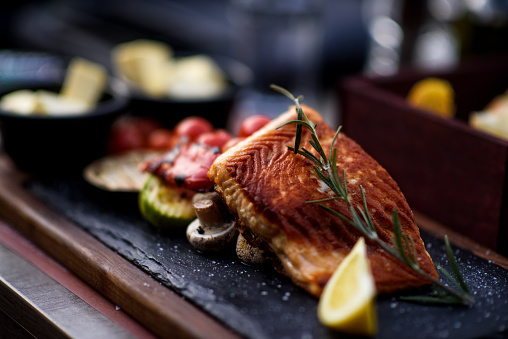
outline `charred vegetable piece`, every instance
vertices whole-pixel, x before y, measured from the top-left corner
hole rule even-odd
[[[157,176],[150,175],[139,195],[139,208],[142,215],[148,222],[157,227],[162,228],[177,228],[186,227],[196,216],[192,202],[192,197],[193,193],[181,188],[166,186]]]
[[[106,191],[117,192],[139,192],[143,187],[147,179],[148,173],[141,172],[138,168],[139,164],[150,159],[161,155],[162,152],[150,150],[133,150],[119,154],[109,155],[94,161],[84,169],[83,174],[86,181],[95,186]]]
[[[209,191],[213,188],[213,184],[207,176],[207,172],[215,159],[222,153],[218,147],[209,147],[199,143],[192,143],[186,142],[180,144],[164,155],[153,160],[143,165],[142,169],[159,177],[167,184],[173,185],[198,192],[204,192]]]

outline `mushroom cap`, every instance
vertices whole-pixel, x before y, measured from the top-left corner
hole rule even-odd
[[[223,226],[215,228],[203,227],[199,219],[195,219],[187,228],[187,237],[192,246],[198,250],[205,252],[215,252],[220,251],[228,247],[238,234],[233,222],[229,223],[224,223]]]

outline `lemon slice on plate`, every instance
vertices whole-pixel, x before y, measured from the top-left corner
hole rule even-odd
[[[428,78],[421,80],[414,84],[409,93],[407,99],[410,104],[416,107],[427,110],[443,117],[451,118],[455,115],[454,96],[454,92],[450,83],[445,80],[437,78]]]
[[[332,276],[325,287],[320,299],[318,307],[318,317],[320,322],[326,326],[345,333],[357,335],[374,335],[377,330],[377,320],[374,302],[376,294],[376,289],[366,252],[366,247],[364,238],[360,238],[350,253],[344,259]]]

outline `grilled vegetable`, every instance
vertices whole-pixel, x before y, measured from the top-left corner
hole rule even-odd
[[[149,223],[159,228],[167,229],[170,228],[182,228],[187,226],[196,216],[192,203],[192,196],[194,192],[174,186],[165,185],[157,176],[150,175],[139,195],[139,208],[142,215]]]

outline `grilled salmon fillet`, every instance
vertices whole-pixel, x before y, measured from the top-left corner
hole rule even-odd
[[[300,155],[296,155],[285,145],[294,145],[296,125],[288,125],[276,130],[283,123],[298,118],[293,107],[248,138],[219,156],[212,165],[208,173],[209,178],[215,183],[215,189],[223,198],[228,208],[238,220],[240,232],[247,233],[262,241],[279,258],[284,273],[296,284],[315,296],[319,296],[333,272],[352,248],[362,234],[357,230],[310,201],[327,198],[332,194],[328,187],[320,180],[314,171],[311,161]],[[360,186],[364,188],[368,207],[379,237],[386,241],[393,239],[392,211],[396,209],[400,218],[402,232],[414,242],[420,267],[433,277],[438,277],[437,272],[421,238],[411,210],[402,192],[386,171],[357,144],[341,132],[334,146],[338,149],[337,164],[340,171],[345,170],[350,198],[354,206],[363,205]],[[389,255],[374,242],[367,241],[369,258],[378,293],[386,293],[422,286],[430,283]],[[327,155],[335,132],[314,109],[301,105],[309,120],[317,124],[316,132]],[[351,214],[346,203],[339,199],[324,203],[329,207],[350,218]],[[301,147],[311,150],[309,130],[303,129]]]

